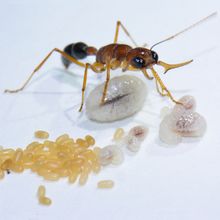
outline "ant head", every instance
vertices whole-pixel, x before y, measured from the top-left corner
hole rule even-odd
[[[126,57],[127,64],[130,65],[135,68],[140,69],[147,68],[157,63],[158,61],[158,57],[157,53],[151,50],[144,48],[134,48],[129,51]]]

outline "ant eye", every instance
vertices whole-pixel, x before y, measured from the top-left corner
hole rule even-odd
[[[141,68],[145,67],[145,63],[144,59],[143,59],[139,57],[135,57],[135,59],[134,57],[132,61],[134,62],[132,62],[133,66],[137,68]]]
[[[152,57],[155,61],[155,62],[159,62],[158,61],[159,58],[157,53],[153,51],[151,51]]]

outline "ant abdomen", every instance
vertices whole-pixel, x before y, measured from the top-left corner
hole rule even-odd
[[[68,45],[64,48],[64,52],[71,56],[77,60],[83,59],[87,57],[89,55],[95,55],[97,51],[97,49],[93,47],[87,46],[85,43],[81,42],[76,42],[78,43],[73,43]],[[64,57],[62,55],[62,62],[65,67],[68,68],[71,63],[71,62]]]

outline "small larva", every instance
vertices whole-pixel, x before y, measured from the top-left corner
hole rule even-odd
[[[118,141],[122,139],[124,135],[124,133],[125,133],[123,128],[117,128],[114,134],[113,139],[114,141]]]

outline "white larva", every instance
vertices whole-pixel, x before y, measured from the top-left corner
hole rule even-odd
[[[128,134],[128,136],[132,136],[136,138],[137,138],[137,140],[142,142],[146,137],[148,133],[148,128],[147,128],[143,126],[136,126],[132,128],[131,128]]]
[[[169,145],[175,145],[181,142],[182,139],[180,134],[177,133],[172,130],[172,126],[171,125],[172,121],[172,117],[170,115],[166,115],[162,121],[160,125],[159,132],[159,136],[161,141]]]
[[[177,119],[181,117],[184,112],[186,112],[190,113],[195,111],[196,107],[196,102],[194,97],[187,95],[185,96],[184,96],[178,101],[182,103],[182,105],[179,104],[175,105],[171,113],[172,113],[172,116]]]
[[[179,101],[184,105],[178,105],[180,104],[175,105],[171,113],[165,116],[160,125],[159,136],[161,141],[168,144],[177,144],[181,142],[182,137],[199,137],[203,136],[206,130],[206,122],[203,116],[202,117],[199,113],[195,112],[196,104],[195,99],[191,96],[183,96]]]
[[[122,151],[118,146],[114,145],[109,145],[105,147],[104,148],[100,149],[99,156],[99,160],[101,165],[105,166],[110,164],[117,165],[118,165],[122,163],[124,159],[124,156]]]
[[[110,80],[106,97],[105,103],[102,105],[100,105],[101,98],[103,93],[104,83],[96,87],[89,95],[86,102],[86,112],[88,117],[92,120],[103,122],[109,122],[119,120],[130,116],[139,111],[143,107],[144,103],[147,93],[146,84],[140,79],[134,76],[124,75],[122,76],[115,77]]]
[[[169,107],[166,106],[162,108],[160,112],[160,118],[164,118],[166,115],[170,114],[171,111]]]
[[[205,132],[206,128],[206,122],[203,116],[202,116],[196,112],[193,112],[189,113],[184,113],[177,121],[174,128],[173,128],[175,132],[181,133],[182,136],[195,137],[203,136]]]
[[[131,136],[127,136],[124,141],[124,143],[127,149],[132,152],[136,152],[139,151],[141,145],[141,141],[136,138],[137,137]]]
[[[147,128],[143,126],[136,126],[132,128],[131,128],[126,137],[124,138],[123,143],[128,150],[132,152],[136,152],[139,151],[141,144],[144,140],[146,137],[148,133],[148,128]]]

